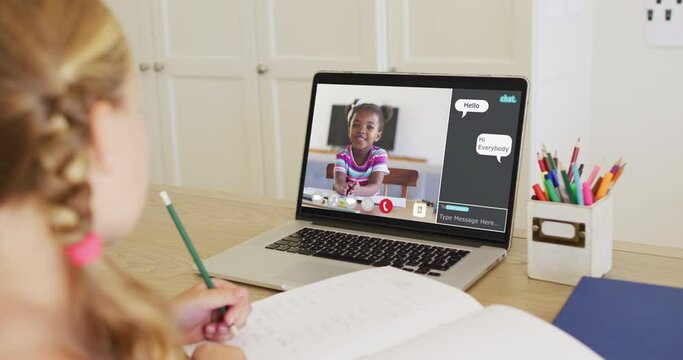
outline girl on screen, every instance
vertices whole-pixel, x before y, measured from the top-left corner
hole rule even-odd
[[[393,109],[389,106],[381,106],[371,103],[366,103],[359,99],[355,100],[347,109],[348,132],[349,144],[337,152],[335,161],[334,174],[334,191],[343,196],[373,196],[378,194],[383,182],[384,176],[389,174],[387,152],[383,149],[374,145],[380,140],[385,123],[392,117]]]

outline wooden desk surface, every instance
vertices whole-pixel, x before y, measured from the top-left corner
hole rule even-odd
[[[201,257],[206,258],[294,218],[294,204],[286,201],[253,199],[249,197],[163,186],[171,195],[175,206]],[[192,261],[177,231],[157,194],[161,187],[152,185],[143,215],[134,233],[127,239],[108,248],[108,254],[128,272],[147,283],[167,297],[175,295],[201,281],[192,269]],[[482,304],[507,304],[527,311],[549,321],[554,318],[574,287],[529,279],[526,274],[526,239],[514,238],[512,248],[508,257],[467,291]],[[606,277],[664,285],[683,287],[683,258],[663,255],[652,255],[614,250],[613,269]],[[273,290],[249,286],[252,300],[256,300],[275,294]]]

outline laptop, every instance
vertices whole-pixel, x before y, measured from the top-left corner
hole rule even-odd
[[[505,257],[510,247],[528,84],[525,79],[517,77],[459,76],[416,74],[321,72],[314,75],[295,215],[293,220],[207,259],[204,264],[212,276],[279,290],[287,290],[338,275],[375,266],[391,266],[426,276],[464,290],[473,284]],[[389,150],[381,148],[382,134],[395,121]],[[346,146],[327,142],[341,137],[348,139]],[[343,131],[341,135],[330,136],[330,131]],[[339,120],[348,124],[339,129]]]

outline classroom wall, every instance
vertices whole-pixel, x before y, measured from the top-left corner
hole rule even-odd
[[[623,241],[683,248],[683,187],[679,183],[683,175],[682,149],[680,139],[683,127],[683,47],[659,48],[647,46],[643,39],[643,28],[646,11],[642,1],[601,0],[594,3],[595,16],[594,27],[594,76],[591,91],[593,95],[591,130],[592,154],[596,160],[604,159],[611,162],[622,156],[627,165],[615,191],[615,214],[614,239]]]

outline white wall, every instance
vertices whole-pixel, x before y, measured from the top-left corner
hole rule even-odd
[[[331,109],[332,105],[349,104],[357,98],[380,105],[388,105],[399,108],[398,119],[394,150],[389,155],[394,155],[428,159],[427,164],[440,166],[443,161],[444,149],[450,111],[452,89],[428,88],[391,87],[322,84],[318,86],[316,93],[316,100],[312,130],[310,148],[317,149],[328,149],[327,141],[330,122]]]
[[[533,12],[531,106],[532,116],[530,150],[531,162],[530,173],[531,185],[540,182],[540,170],[536,160],[536,153],[541,151],[543,143],[552,151],[557,150],[559,159],[567,167],[577,138],[583,138],[579,159],[588,166],[591,150],[591,142],[587,141],[591,133],[591,96],[590,91],[592,79],[592,6],[588,0],[572,0],[570,1],[535,1]]]
[[[681,135],[683,128],[683,48],[650,48],[643,41],[643,25],[646,15],[642,1],[601,0],[594,3],[595,12],[594,33],[594,56],[593,109],[591,145],[595,159],[611,162],[622,156],[627,166],[615,189],[615,240],[678,247],[683,248],[683,186],[679,183],[683,177]]]

